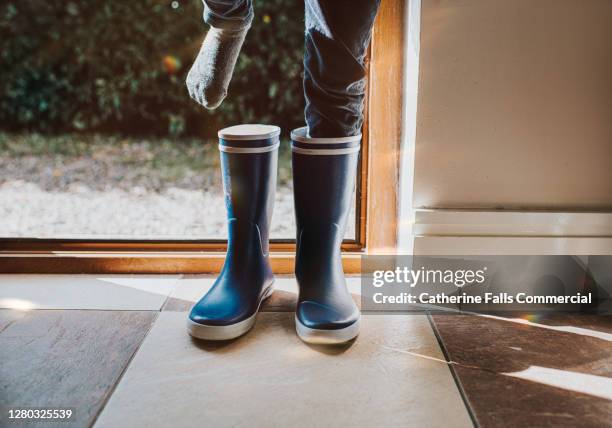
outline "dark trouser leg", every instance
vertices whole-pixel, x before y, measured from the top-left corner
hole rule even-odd
[[[306,0],[306,22],[304,68],[304,88],[306,100],[305,117],[310,137],[338,137],[358,135],[361,131],[366,82],[364,61],[370,39],[374,20],[381,0]]]
[[[204,6],[204,21],[212,27],[221,29],[238,30],[249,29],[254,14],[251,0],[203,0]]]
[[[296,312],[296,329],[300,338],[309,343],[334,344],[347,342],[358,336],[360,325],[360,313],[347,289],[342,266],[341,247],[355,184],[355,176],[360,146],[363,104],[366,84],[364,61],[379,0],[306,0],[305,70],[304,87],[306,98],[305,116],[308,127],[292,131],[292,157],[295,206],[297,229],[296,278],[300,288]]]

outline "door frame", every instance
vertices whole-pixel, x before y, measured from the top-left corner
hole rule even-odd
[[[369,77],[357,191],[356,239],[346,241],[342,244],[344,269],[348,273],[359,273],[360,259],[362,254],[392,253],[397,246],[400,149],[402,126],[402,104],[405,2],[401,0],[384,0],[381,4],[374,28],[367,63]],[[221,269],[225,257],[226,240],[191,241],[95,240],[81,240],[0,238],[0,273],[215,273]],[[270,243],[272,268],[277,273],[293,273],[295,242],[290,240],[276,241]]]

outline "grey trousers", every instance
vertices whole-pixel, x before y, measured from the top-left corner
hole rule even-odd
[[[305,0],[305,43],[304,66],[305,119],[311,137],[340,137],[360,134],[363,121],[363,108],[366,84],[365,57],[370,40],[374,20],[381,0]],[[249,26],[253,18],[252,0],[203,0],[205,6],[204,19],[206,23],[216,28],[241,29]]]

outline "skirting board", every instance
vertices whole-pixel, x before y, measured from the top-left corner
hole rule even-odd
[[[447,255],[502,254],[508,255],[513,254],[529,255],[534,254],[612,255],[612,213],[598,212],[545,212],[499,211],[445,210],[415,210],[415,223],[412,229],[414,236],[414,254]]]
[[[555,212],[499,211],[437,210],[415,210],[415,222],[413,230],[415,235],[460,236],[547,236],[570,237],[612,237],[612,213],[602,212]]]
[[[582,256],[593,255],[612,255],[612,238],[589,238],[537,237],[477,237],[463,236],[459,237],[423,236],[416,236],[414,240],[413,254],[418,255],[578,255]]]

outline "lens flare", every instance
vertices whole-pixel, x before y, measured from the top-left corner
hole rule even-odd
[[[175,56],[171,55],[166,55],[163,59],[162,63],[164,68],[167,73],[171,75],[176,73],[181,67],[181,63],[180,59]]]
[[[542,315],[534,314],[527,314],[519,317],[521,319],[534,323],[542,320],[546,318]]]

